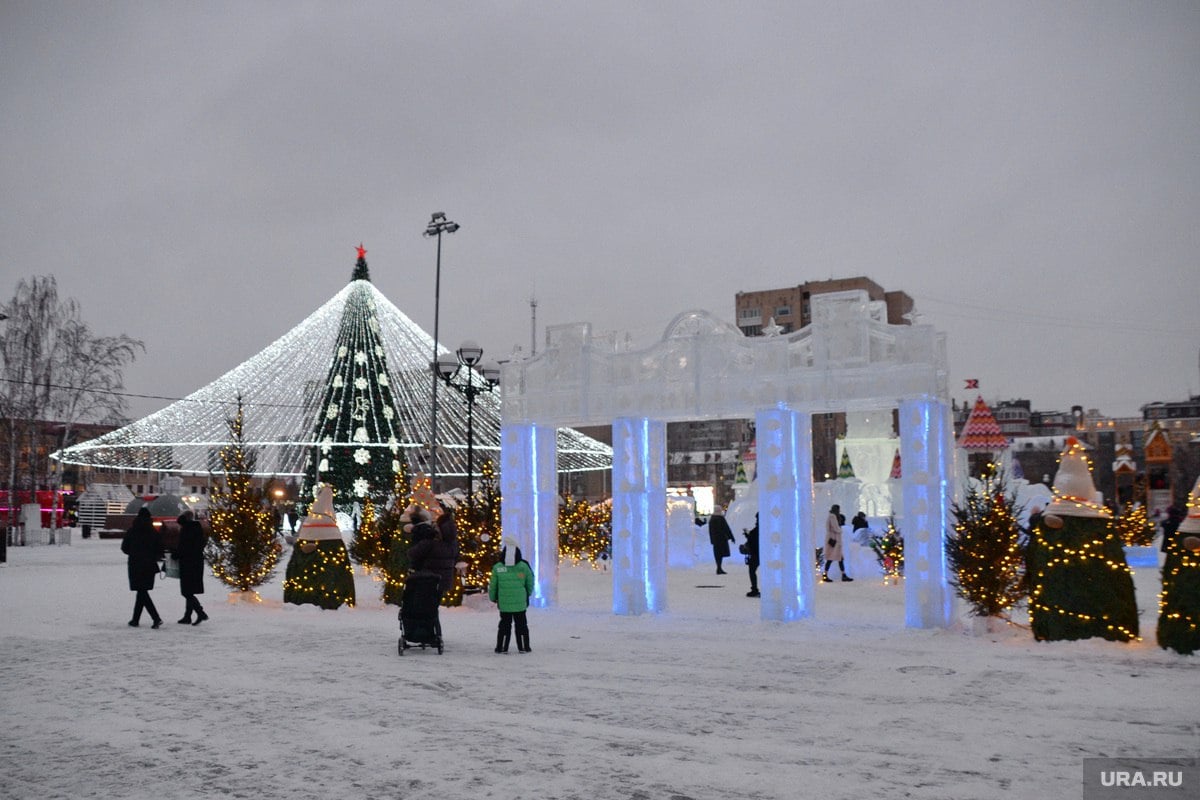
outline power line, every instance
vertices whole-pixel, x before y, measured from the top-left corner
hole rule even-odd
[[[81,387],[49,383],[19,380],[7,378],[0,378],[0,380],[12,384],[43,387],[71,391],[84,391],[96,394],[101,394],[131,398],[161,400],[173,402],[185,402],[201,404],[223,405],[236,404],[236,399],[220,400],[201,398],[161,396],[102,389],[85,389]],[[243,401],[243,406],[269,407],[280,408],[305,408],[305,404],[291,404]]]

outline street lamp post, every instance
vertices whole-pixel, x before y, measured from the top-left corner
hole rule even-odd
[[[434,335],[432,359],[430,363],[432,375],[431,404],[430,463],[430,487],[435,490],[438,469],[437,456],[438,438],[437,434],[438,422],[438,381],[440,290],[440,268],[442,244],[442,233],[455,233],[460,227],[457,223],[448,220],[444,212],[434,212],[423,234],[426,237],[436,237],[437,241],[435,284],[435,306]]]
[[[476,398],[479,394],[492,391],[499,382],[500,372],[499,367],[491,364],[476,368],[482,358],[483,350],[476,342],[467,340],[457,350],[457,359],[446,357],[439,358],[436,363],[438,373],[449,387],[453,388],[466,398],[468,410],[467,447],[467,503],[473,505],[473,410]],[[481,375],[482,382],[478,382]]]

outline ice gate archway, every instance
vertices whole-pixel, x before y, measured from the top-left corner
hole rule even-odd
[[[660,341],[645,349],[621,348],[613,337],[594,337],[587,322],[547,329],[547,348],[538,356],[502,367],[501,448],[502,526],[519,541],[536,574],[535,607],[556,604],[558,570],[555,430],[561,426],[613,424],[613,488],[612,553],[614,614],[633,615],[667,610],[666,423],[672,421],[753,416],[756,421],[759,493],[761,618],[786,622],[813,616],[815,580],[812,559],[818,543],[813,524],[812,414],[850,410],[898,409],[902,464],[902,502],[906,557],[906,624],[911,627],[945,627],[950,623],[952,595],[947,584],[943,540],[948,513],[953,437],[948,398],[944,336],[927,325],[888,325],[884,303],[870,301],[864,291],[850,291],[812,297],[813,324],[786,336],[750,337],[704,311],[683,312],[670,323]]]

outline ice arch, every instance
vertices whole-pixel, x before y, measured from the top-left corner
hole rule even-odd
[[[619,345],[615,338],[594,336],[588,322],[548,328],[546,349],[531,359],[508,363],[502,369],[501,446],[502,525],[532,557],[537,583],[532,603],[541,607],[555,604],[558,576],[555,429],[564,426],[613,424],[613,609],[616,615],[666,611],[666,422],[681,420],[754,416],[757,430],[761,564],[761,618],[786,622],[813,615],[814,583],[810,562],[817,542],[813,527],[812,413],[898,408],[901,457],[903,462],[902,503],[906,544],[906,625],[923,628],[948,626],[952,612],[943,547],[950,491],[953,433],[949,410],[944,336],[927,325],[888,325],[883,303],[871,301],[864,291],[850,291],[812,297],[813,324],[789,335],[750,338],[704,311],[683,312],[668,325],[661,340],[643,350]]]

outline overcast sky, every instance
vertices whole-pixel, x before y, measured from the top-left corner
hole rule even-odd
[[[0,11],[0,296],[8,299],[19,278],[50,273],[98,331],[143,338],[148,350],[125,374],[129,392],[179,398],[229,370],[306,317],[348,282],[361,240],[375,284],[415,321],[432,333],[436,247],[421,235],[432,211],[444,211],[463,228],[443,241],[440,334],[444,344],[475,338],[494,359],[531,346],[530,296],[536,296],[539,349],[544,326],[579,321],[641,337],[660,333],[679,311],[703,307],[732,322],[735,293],[858,274],[914,296],[919,314],[948,335],[953,395],[974,398],[961,381],[977,377],[987,399],[1025,397],[1041,410],[1095,407],[1110,415],[1135,415],[1141,404],[1200,392],[1200,4],[1193,2],[1002,3],[602,2],[583,3],[3,2]],[[156,410],[166,401],[134,398],[136,416]]]

